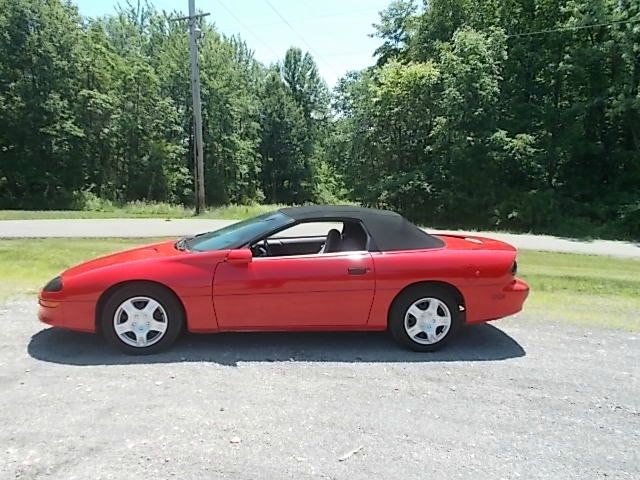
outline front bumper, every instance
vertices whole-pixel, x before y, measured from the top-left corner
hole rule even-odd
[[[56,327],[85,332],[95,332],[95,305],[91,302],[75,302],[56,300],[42,297],[42,294],[38,299],[38,319],[44,323]]]
[[[38,319],[42,322],[54,326],[63,326],[63,319],[64,319],[62,302],[58,301],[46,300],[39,297],[38,302],[39,306],[38,311]]]

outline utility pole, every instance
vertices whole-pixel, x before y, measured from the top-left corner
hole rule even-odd
[[[197,40],[201,32],[197,25],[197,20],[202,17],[209,15],[210,13],[196,14],[195,7],[195,0],[188,0],[189,12],[189,16],[177,18],[174,20],[188,20],[190,40],[191,82],[193,109],[194,143],[194,162],[196,203],[195,212],[197,216],[205,210],[204,165],[202,125],[202,111],[200,87],[200,80],[198,58],[198,51]]]

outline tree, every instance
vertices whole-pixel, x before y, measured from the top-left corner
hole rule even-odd
[[[74,106],[78,93],[78,47],[81,35],[80,20],[76,9],[68,4],[55,1],[1,0],[0,5],[0,27],[3,33],[0,37],[0,50],[3,60],[0,66],[0,133],[2,156],[0,162],[0,196],[3,207],[33,207],[39,205],[59,206],[71,199],[72,192],[83,183],[83,161],[77,154],[84,136],[75,116]]]
[[[509,228],[563,233],[588,232],[608,235],[639,234],[635,225],[640,214],[638,127],[639,29],[636,22],[597,27],[591,25],[640,19],[637,3],[612,0],[551,0],[488,2],[428,0],[420,13],[404,1],[382,12],[378,32],[383,41],[377,66],[343,81],[335,92],[341,115],[333,148],[337,153],[336,168],[343,166],[344,181],[351,186],[351,198],[374,204],[384,204],[404,211],[410,217],[437,225]],[[430,68],[438,80],[418,87]]]
[[[262,137],[260,145],[260,152],[262,159],[262,184],[266,200],[271,203],[304,203],[312,200],[311,167],[309,159],[310,144],[306,128],[303,109],[294,101],[276,69],[271,69],[266,78],[262,93],[262,113],[261,117]]]
[[[241,38],[221,35],[212,24],[201,18],[200,52],[208,204],[262,202],[292,203],[350,201],[400,210],[414,220],[441,226],[508,229],[639,238],[640,226],[640,4],[626,0],[423,0],[398,0],[382,11],[374,33],[380,40],[376,65],[346,75],[330,93],[311,54],[294,47],[269,68],[256,61],[250,48]],[[193,191],[193,137],[186,23],[139,0],[128,1],[111,16],[82,19],[74,6],[60,0],[0,0],[0,208],[98,208],[106,202],[157,201],[191,204]]]
[[[413,33],[414,21],[417,8],[414,0],[394,0],[387,8],[380,13],[380,23],[373,25],[375,32],[372,36],[381,38],[384,42],[374,51],[374,56],[378,57],[377,65],[381,66],[393,59],[399,60],[403,58],[405,52],[409,41]]]
[[[302,51],[298,48],[289,48],[286,53],[284,60],[280,68],[283,81],[287,86],[294,100],[302,108],[305,118],[310,124],[311,129],[313,122],[320,121],[326,119],[328,112],[329,94],[326,85],[320,76],[315,62],[309,53],[302,54]]]

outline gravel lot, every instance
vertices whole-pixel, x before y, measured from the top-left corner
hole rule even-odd
[[[228,334],[186,337],[172,351],[155,357],[124,357],[109,349],[98,337],[45,328],[36,321],[34,302],[14,301],[0,308],[0,478],[119,479],[137,478],[230,479],[290,478],[383,479],[617,478],[640,479],[640,335],[617,331],[585,330],[528,320],[526,314],[488,326],[467,328],[455,344],[439,354],[417,354],[401,350],[383,334]]]

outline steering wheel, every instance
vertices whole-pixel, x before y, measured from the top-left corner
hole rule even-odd
[[[261,241],[261,242],[254,244],[252,248],[251,249],[255,257],[266,257],[270,256],[270,251],[267,239],[266,238]]]

